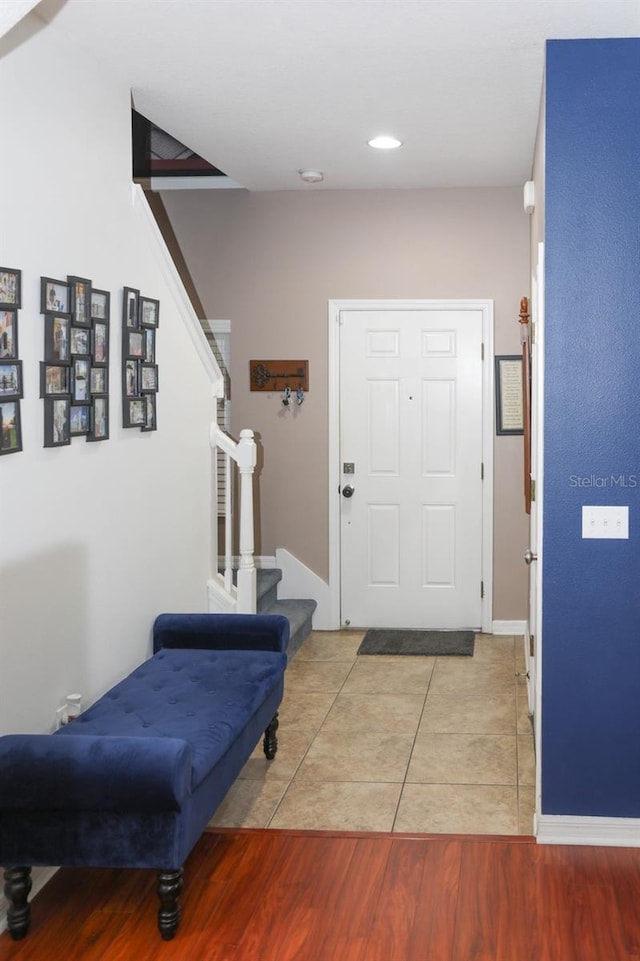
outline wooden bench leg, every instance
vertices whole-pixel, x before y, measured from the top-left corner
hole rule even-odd
[[[268,726],[265,732],[264,737],[263,747],[265,755],[268,760],[272,760],[276,756],[278,745],[276,733],[279,726],[278,713],[277,711],[274,717]]]
[[[158,927],[163,940],[171,940],[175,935],[180,919],[180,907],[177,901],[183,887],[183,868],[167,871],[159,870],[157,874],[157,893],[160,900],[160,906],[158,912]]]
[[[29,929],[31,914],[28,898],[32,887],[31,868],[26,866],[7,868],[4,873],[5,882],[4,893],[9,903],[7,914],[7,926],[12,939],[16,941],[25,937]]]

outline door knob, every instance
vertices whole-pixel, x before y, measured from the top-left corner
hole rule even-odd
[[[347,498],[351,498],[353,496],[355,488],[352,485],[348,484],[342,488],[342,493],[343,497]]]
[[[532,553],[531,549],[527,549],[527,550],[524,554],[524,559],[526,564],[529,565],[534,561],[538,560],[537,554]]]

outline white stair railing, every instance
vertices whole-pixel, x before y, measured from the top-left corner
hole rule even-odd
[[[240,613],[255,613],[257,600],[254,552],[254,528],[253,477],[256,465],[256,446],[253,431],[246,428],[240,432],[240,439],[236,442],[216,424],[211,425],[210,441],[213,453],[213,513],[212,511],[214,572],[209,584],[209,597],[210,609]],[[224,550],[221,554],[218,533],[218,518],[223,517],[224,529]],[[239,503],[237,514],[234,510],[233,491],[236,487],[236,477]],[[234,559],[239,556],[236,585],[233,581]],[[224,506],[218,503],[219,489],[224,490]],[[217,483],[220,470],[225,475],[223,484]],[[236,518],[239,523],[237,538],[237,552],[235,549]]]

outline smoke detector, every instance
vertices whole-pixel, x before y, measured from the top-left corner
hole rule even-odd
[[[301,179],[308,183],[315,183],[322,182],[324,178],[323,172],[315,169],[300,169],[298,172]]]

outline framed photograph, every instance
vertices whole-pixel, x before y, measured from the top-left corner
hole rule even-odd
[[[0,309],[0,359],[17,359],[18,355],[18,334],[17,309]]]
[[[70,326],[70,351],[72,356],[80,356],[88,357],[91,353],[91,330],[87,328],[82,327]]]
[[[45,399],[44,424],[44,447],[54,447],[65,446],[71,444],[70,421],[70,415],[71,403],[69,398],[55,398],[49,397]]]
[[[71,369],[68,365],[52,364],[41,362],[40,367],[40,396],[44,398],[55,396],[70,395],[71,391]]]
[[[92,334],[92,358],[94,366],[108,365],[109,355],[109,326],[108,321],[104,321],[94,320]]]
[[[22,450],[22,439],[20,409],[20,401],[10,401],[0,402],[0,455],[14,453]]]
[[[159,300],[154,299],[143,296],[140,296],[139,300],[140,322],[143,327],[157,328],[159,320]]]
[[[133,398],[124,400],[123,413],[123,425],[125,428],[134,427],[140,428],[145,426],[147,421],[147,411],[146,398]]]
[[[45,314],[44,321],[44,354],[45,362],[52,364],[66,364],[70,363],[71,339],[70,332],[71,322],[70,318],[53,314]]]
[[[142,431],[153,431],[157,429],[156,402],[156,393],[149,393],[144,396],[144,400],[146,408],[146,420],[144,426],[141,427]]]
[[[106,397],[94,397],[92,407],[91,427],[86,437],[88,442],[107,440],[109,437],[109,399]]]
[[[158,366],[154,364],[143,364],[140,365],[140,392],[144,394],[158,391]]]
[[[524,434],[523,379],[522,357],[518,355],[495,356],[496,429],[496,435],[520,435]]]
[[[0,267],[0,310],[5,309],[17,309],[21,307],[21,270],[2,267]]]
[[[124,361],[123,380],[123,391],[125,398],[131,398],[140,396],[139,377],[139,364],[137,360],[132,359],[128,359]]]
[[[144,336],[145,340],[144,345],[144,362],[150,364],[155,364],[155,329],[144,329]]]
[[[108,394],[108,370],[104,367],[93,367],[92,365],[90,372],[90,392],[92,395],[97,394]]]
[[[22,361],[17,360],[6,362],[0,362],[0,399],[5,399],[9,398],[16,399],[22,398],[23,394]]]
[[[45,277],[41,277],[41,313],[52,313],[70,316],[71,312],[70,299],[70,286],[66,281],[56,280]]]
[[[141,358],[144,356],[145,344],[145,331],[128,331],[127,334],[127,352],[126,356],[130,358]]]
[[[70,286],[70,308],[74,324],[86,327],[90,326],[91,318],[91,283],[90,279],[73,276],[68,276],[67,280]]]
[[[133,288],[123,287],[123,325],[127,328],[137,328],[139,325],[139,300],[140,294],[139,290]]]
[[[89,433],[91,426],[91,405],[87,404],[82,404],[78,405],[71,405],[70,410],[70,433],[71,437],[85,435]]]
[[[110,291],[91,288],[91,302],[90,315],[93,320],[109,321],[110,313]]]
[[[90,360],[87,358],[76,358],[73,363],[73,380],[72,399],[74,403],[88,402],[90,394]]]

